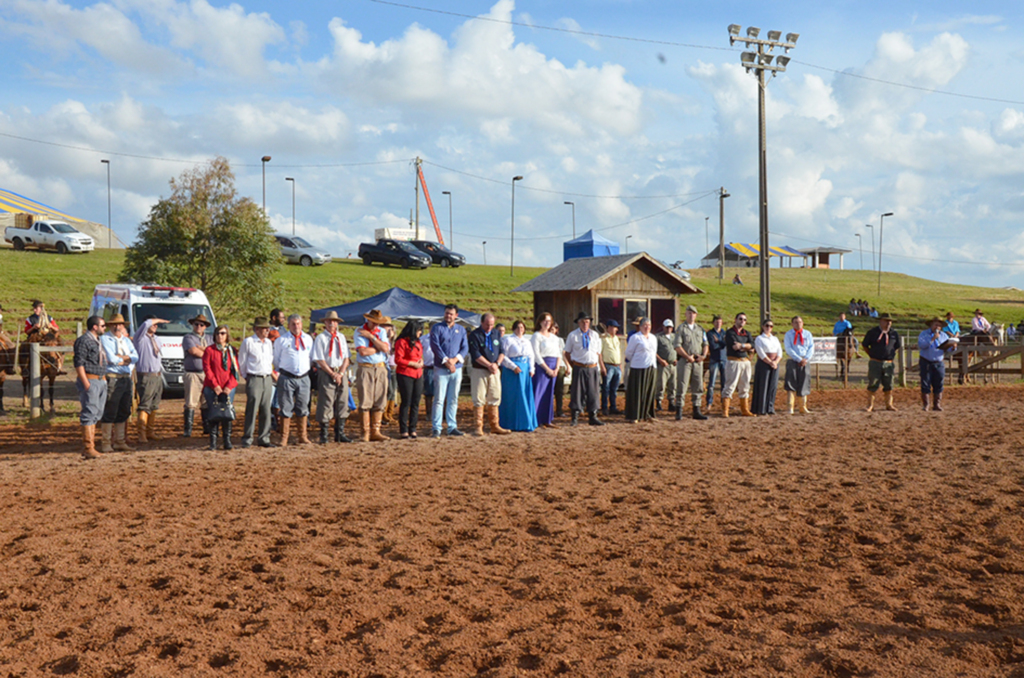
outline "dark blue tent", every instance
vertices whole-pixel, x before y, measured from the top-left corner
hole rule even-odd
[[[581,236],[563,244],[563,262],[572,259],[618,255],[620,251],[619,245],[615,242],[607,239],[590,230]]]
[[[330,311],[335,311],[341,319],[341,324],[347,326],[361,326],[365,321],[362,315],[376,309],[396,321],[418,320],[423,321],[441,321],[444,315],[444,304],[432,301],[397,287],[393,288],[369,298],[341,305],[312,311],[310,318],[313,323],[321,323],[324,316]],[[458,323],[474,328],[480,325],[481,319],[479,315],[460,309]]]

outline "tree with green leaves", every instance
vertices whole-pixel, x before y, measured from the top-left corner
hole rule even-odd
[[[120,278],[121,282],[140,281],[203,289],[222,316],[251,316],[265,311],[280,297],[281,287],[275,276],[282,263],[281,252],[267,218],[259,206],[247,197],[238,197],[229,163],[224,157],[217,157],[208,163],[185,172],[170,181],[171,195],[153,206],[147,220],[141,224],[136,242],[128,248]]]

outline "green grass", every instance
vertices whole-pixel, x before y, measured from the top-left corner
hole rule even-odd
[[[865,298],[873,305],[896,316],[898,328],[917,329],[925,319],[952,310],[963,323],[969,321],[975,307],[982,307],[991,322],[1017,322],[1024,317],[1024,292],[938,283],[895,273],[882,274],[882,294],[877,294],[877,274],[867,271],[772,269],[773,316],[783,320],[800,313],[808,326],[815,334],[830,332],[838,312],[845,309],[850,297]],[[280,307],[306,316],[310,310],[358,300],[397,286],[440,302],[453,301],[474,312],[492,311],[507,325],[512,319],[533,317],[532,295],[509,291],[544,271],[540,268],[517,268],[513,277],[507,267],[470,265],[454,269],[431,268],[421,271],[379,266],[365,266],[353,258],[319,267],[284,266],[280,274],[284,289]],[[3,302],[7,331],[13,335],[30,312],[30,300],[37,297],[46,301],[48,310],[66,327],[73,329],[76,321],[84,320],[96,284],[115,281],[122,264],[124,252],[103,250],[84,255],[59,255],[35,251],[19,252],[0,247],[0,268],[3,272]],[[727,280],[719,286],[715,270],[693,270],[693,282],[706,293],[684,301],[695,303],[701,312],[700,321],[709,323],[712,313],[720,313],[728,319],[741,311],[756,317],[759,291],[757,269],[740,269],[745,285],[741,287],[728,284],[736,269],[727,270]],[[252,318],[220,318],[233,327],[247,327]],[[858,330],[866,329],[869,323],[859,322]]]

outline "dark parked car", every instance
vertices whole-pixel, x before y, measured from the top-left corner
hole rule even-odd
[[[426,253],[432,258],[432,262],[443,267],[456,267],[466,264],[466,259],[464,255],[451,251],[443,245],[434,242],[421,240],[413,240],[412,244],[422,251]]]
[[[385,265],[392,264],[406,268],[414,267],[419,268],[428,268],[431,264],[431,257],[418,249],[409,242],[390,239],[382,239],[374,243],[361,243],[357,254],[364,264],[369,265],[376,261]]]

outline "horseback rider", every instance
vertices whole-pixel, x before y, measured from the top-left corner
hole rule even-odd
[[[50,317],[46,311],[44,302],[40,300],[32,300],[33,314],[26,319],[24,331],[27,336],[35,332],[47,333],[52,331],[59,333],[60,329],[55,320]]]

